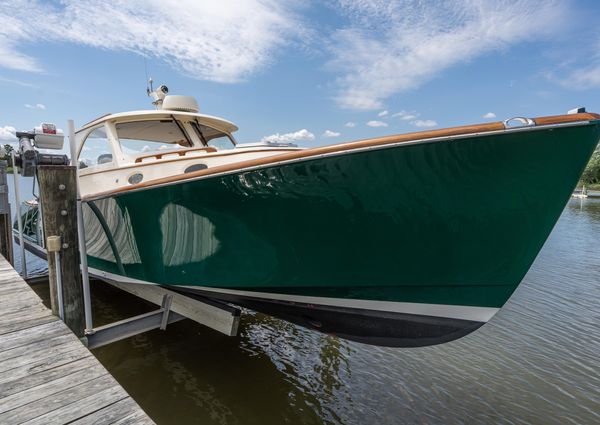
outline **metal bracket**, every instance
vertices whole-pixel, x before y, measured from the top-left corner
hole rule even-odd
[[[91,349],[99,347],[148,331],[155,329],[165,330],[167,325],[184,319],[185,317],[170,310],[172,299],[172,295],[166,294],[163,296],[162,307],[154,311],[136,316],[103,326],[93,329],[93,333],[90,332],[86,333],[87,347]]]
[[[168,323],[169,316],[172,300],[173,299],[172,295],[166,294],[163,297],[162,305],[163,313],[163,314],[161,322],[159,329],[161,330],[165,330]]]

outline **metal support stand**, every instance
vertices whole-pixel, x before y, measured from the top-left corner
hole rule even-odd
[[[75,135],[74,120],[68,120],[69,139],[71,155],[71,165],[75,166],[77,175],[76,182],[76,193],[78,237],[83,293],[85,324],[85,334],[90,334],[94,332],[93,325],[89,279],[88,271],[87,254],[85,240],[85,231],[84,227],[79,182],[79,162],[77,156],[77,149]]]
[[[17,218],[19,237],[19,242],[21,254],[21,274],[24,279],[28,278],[27,277],[27,266],[25,253],[25,249],[23,237],[23,226],[20,207],[21,205],[20,195],[19,178],[19,174],[16,170],[15,161],[15,154],[13,150],[12,155],[13,173],[15,192],[15,197],[17,212]]]
[[[64,321],[64,304],[62,286],[62,280],[60,260],[60,252],[54,252],[55,258],[56,274],[57,282],[57,294],[58,300],[59,318]]]
[[[171,295],[165,294],[163,298],[162,306],[163,312],[163,314],[160,326],[160,330],[165,330],[168,323],[169,318],[169,314],[173,297]]]
[[[156,329],[165,330],[167,325],[184,319],[185,317],[170,310],[172,298],[169,294],[164,294],[161,308],[151,312],[126,319],[94,329],[94,333],[86,335],[87,344],[88,348],[92,349],[136,335],[140,333]]]

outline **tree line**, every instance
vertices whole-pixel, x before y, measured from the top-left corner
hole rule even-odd
[[[582,175],[580,182],[587,185],[600,184],[600,144],[594,152],[589,162]]]
[[[6,160],[8,164],[9,167],[12,167],[12,152],[14,151],[14,147],[12,145],[8,144],[3,144],[4,150],[4,156],[0,157],[1,160]]]

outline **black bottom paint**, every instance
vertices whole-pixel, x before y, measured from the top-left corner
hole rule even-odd
[[[301,303],[243,296],[169,286],[168,290],[175,290],[205,301],[222,302],[230,303],[257,311],[304,327],[350,340],[372,345],[395,347],[419,347],[440,344],[460,338],[474,331],[484,324],[483,322],[409,314]]]

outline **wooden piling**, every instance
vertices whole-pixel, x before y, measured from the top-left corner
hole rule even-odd
[[[4,160],[0,160],[0,253],[4,258],[8,260],[10,264],[14,266],[12,235],[11,212],[8,195],[7,172],[8,163]]]
[[[77,228],[77,215],[76,198],[77,194],[76,177],[76,167],[70,166],[38,166],[37,171],[39,183],[44,233],[46,238],[50,236],[60,236],[62,243],[62,248],[60,252],[60,267],[62,278],[62,286],[65,322],[77,336],[83,336],[85,327],[83,297],[80,270]],[[53,255],[48,255],[48,264],[52,310],[54,314],[58,314],[56,263]]]

